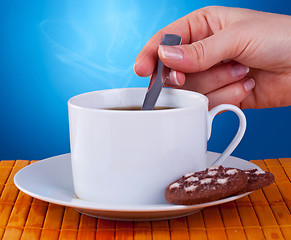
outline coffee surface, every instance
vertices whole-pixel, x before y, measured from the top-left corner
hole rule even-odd
[[[138,111],[142,109],[142,107],[140,106],[129,106],[127,107],[118,107],[106,108],[104,109],[111,110],[118,110],[133,111]],[[155,105],[154,110],[162,110],[175,109],[175,107],[161,106],[156,106]]]

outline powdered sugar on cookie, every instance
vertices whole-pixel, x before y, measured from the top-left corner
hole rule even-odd
[[[179,188],[180,186],[180,184],[178,183],[174,183],[170,185],[172,186],[168,187],[171,189],[175,188]]]
[[[220,184],[225,184],[226,183],[228,179],[226,178],[222,178],[224,179],[217,179],[217,182]]]
[[[227,170],[226,173],[226,174],[231,175],[235,174],[239,171],[236,169],[229,169],[231,170]]]
[[[210,170],[212,171],[208,171],[208,175],[210,176],[214,176],[219,172],[216,171]]]
[[[212,179],[210,178],[207,178],[200,180],[200,183],[203,184],[207,184],[212,182]]]
[[[188,182],[192,182],[199,181],[199,178],[197,177],[192,177],[194,176],[188,178],[184,181]]]
[[[198,186],[192,185],[190,186],[185,188],[185,191],[191,191],[195,190]]]

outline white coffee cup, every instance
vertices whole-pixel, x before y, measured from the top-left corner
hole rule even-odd
[[[71,156],[74,186],[76,195],[81,199],[100,203],[121,204],[156,204],[165,203],[164,190],[168,184],[186,173],[205,169],[207,161],[207,142],[211,134],[211,127],[214,116],[221,111],[229,110],[236,113],[240,121],[238,132],[231,143],[223,153],[216,164],[220,164],[231,154],[243,137],[246,127],[246,120],[242,110],[232,105],[226,104],[220,105],[208,112],[208,99],[204,95],[190,91],[169,89],[163,89],[156,105],[174,107],[175,109],[147,111],[109,110],[105,108],[136,106],[141,106],[147,90],[146,88],[124,88],[98,91],[82,94],[69,99],[69,115]]]

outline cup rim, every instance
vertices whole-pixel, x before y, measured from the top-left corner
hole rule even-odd
[[[144,87],[128,87],[124,88],[120,88],[106,89],[94,91],[87,92],[76,95],[72,97],[68,100],[68,106],[71,107],[81,109],[94,111],[101,112],[108,112],[112,113],[116,112],[121,113],[127,113],[142,114],[166,112],[178,111],[182,111],[186,109],[194,109],[198,107],[200,107],[205,104],[208,106],[209,102],[208,98],[204,95],[200,93],[188,90],[181,89],[163,88],[162,92],[163,91],[167,91],[184,92],[185,94],[189,94],[194,96],[198,96],[198,97],[203,100],[199,102],[199,103],[192,106],[180,107],[175,108],[171,109],[167,109],[151,111],[141,111],[121,110],[123,111],[118,110],[101,108],[94,108],[90,107],[82,106],[79,104],[74,103],[75,100],[81,97],[88,95],[99,93],[105,93],[111,91],[117,91],[126,90],[126,89],[134,91],[135,90],[143,90],[146,92],[148,88]]]

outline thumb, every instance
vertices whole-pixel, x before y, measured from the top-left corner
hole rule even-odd
[[[191,73],[206,70],[223,60],[231,59],[235,59],[243,49],[242,45],[238,44],[235,44],[235,39],[229,31],[221,30],[215,34],[202,40],[189,44],[177,46],[172,46],[160,45],[158,50],[159,56],[163,63],[170,68],[174,69],[174,70],[186,73]]]

